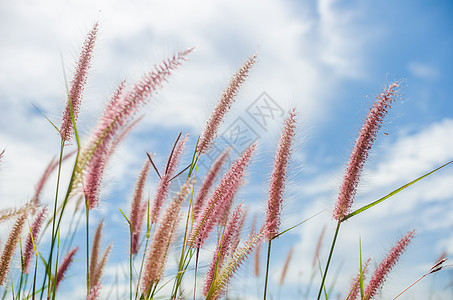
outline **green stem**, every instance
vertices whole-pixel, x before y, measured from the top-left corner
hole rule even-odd
[[[47,261],[46,271],[44,275],[44,279],[43,286],[41,293],[41,298],[42,298],[44,290],[45,283],[47,275],[51,272],[52,268],[52,260],[53,252],[55,244],[56,233],[55,228],[55,222],[57,213],[59,188],[61,173],[61,168],[64,149],[64,139],[61,139],[60,150],[58,169],[56,189],[55,195],[54,206],[52,225],[52,234],[50,251],[49,258],[48,263]],[[48,297],[50,296],[51,280],[51,276],[49,276],[48,283]]]
[[[339,230],[341,223],[341,221],[338,221],[334,237],[331,247],[327,262],[323,276],[320,288],[318,293],[317,300],[319,300],[321,296],[325,282],[326,277],[330,263],[332,256],[335,244],[338,236]]]
[[[90,276],[89,271],[90,273],[89,258],[89,206],[87,201],[85,201],[86,203],[86,254],[87,260],[86,264],[87,272],[86,276],[87,284],[87,297],[89,296],[90,290]]]
[[[132,281],[133,277],[132,272],[132,266],[133,262],[132,253],[132,248],[133,234],[133,230],[131,224],[130,227],[130,250],[129,265],[130,276],[129,280],[130,290],[130,300],[132,300]]]
[[[266,300],[267,292],[268,281],[269,269],[270,263],[271,247],[271,243],[272,239],[270,239],[268,243],[268,251],[267,255],[266,272],[265,278],[264,293],[264,298],[262,299]]]

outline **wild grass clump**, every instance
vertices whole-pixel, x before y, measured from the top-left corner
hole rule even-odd
[[[232,77],[207,123],[194,148],[188,149],[190,135],[179,133],[165,165],[161,171],[149,153],[143,153],[143,165],[138,176],[131,202],[123,204],[118,211],[128,229],[128,248],[124,257],[128,290],[125,299],[164,299],[196,298],[217,299],[228,295],[229,284],[245,260],[263,244],[268,244],[265,278],[260,278],[259,263],[255,264],[255,275],[264,285],[258,296],[266,298],[270,291],[269,279],[272,244],[282,235],[302,224],[305,220],[289,228],[281,228],[281,216],[293,146],[297,136],[297,110],[292,108],[286,115],[274,158],[269,184],[263,184],[262,188],[268,190],[266,213],[262,218],[254,218],[252,232],[247,236],[243,235],[247,214],[247,202],[237,203],[236,196],[245,179],[248,167],[254,158],[259,144],[251,144],[232,162],[228,163],[230,149],[224,149],[204,177],[198,171],[199,161],[214,145],[219,127],[257,61],[257,53],[248,58]],[[188,59],[193,49],[182,51],[164,61],[142,77],[138,83],[128,86],[123,80],[114,92],[87,141],[80,140],[78,129],[78,117],[90,68],[99,27],[97,22],[88,34],[69,87],[61,127],[54,126],[59,132],[60,146],[58,159],[51,161],[37,184],[34,196],[23,206],[0,210],[0,223],[12,223],[8,239],[1,242],[0,278],[4,299],[55,299],[59,297],[59,287],[76,260],[83,263],[86,273],[82,276],[76,273],[78,283],[83,283],[87,299],[99,299],[104,288],[102,279],[115,239],[104,248],[101,243],[105,222],[99,221],[94,234],[89,230],[92,217],[99,205],[104,171],[114,151],[140,120],[136,116],[152,97]],[[341,224],[387,199],[411,185],[451,163],[446,164],[416,179],[362,208],[352,210],[352,205],[366,160],[386,114],[398,93],[399,84],[395,82],[386,87],[376,100],[365,119],[346,168],[333,213],[337,226],[324,268],[319,255],[325,227],[317,243],[312,274],[305,298],[310,297],[309,290],[319,274],[319,287],[317,299],[329,297],[326,280],[338,238]],[[388,274],[415,235],[415,231],[410,231],[390,251],[365,284],[368,272],[372,265],[368,259],[365,263],[360,259],[359,271],[344,299],[375,299]],[[86,221],[83,227],[86,245],[74,240],[73,235],[61,236],[63,221],[73,224],[77,215],[83,215]],[[57,174],[54,202],[48,206],[41,199],[41,191],[53,172]],[[150,172],[155,172],[159,179],[154,198],[147,197],[144,189]],[[74,162],[68,183],[62,182],[62,163],[69,158]],[[295,249],[290,249],[279,281],[282,286]],[[441,269],[446,259],[443,258],[415,283],[425,276]],[[168,269],[169,254],[177,252],[176,268]],[[212,255],[208,266],[200,266],[200,253]],[[11,272],[16,256],[21,262],[20,272]],[[187,272],[194,275],[191,290],[187,290]],[[192,160],[184,163],[183,155],[188,152]],[[170,188],[176,187],[180,191],[171,197]],[[9,154],[3,150],[0,154],[0,162]],[[207,243],[215,243],[214,251],[208,250]],[[122,211],[125,206],[131,206],[128,215]],[[202,278],[203,284],[197,286],[197,278]],[[61,198],[60,191],[63,187],[66,191]],[[196,182],[202,183],[200,189],[196,188]],[[263,224],[257,224],[258,219],[264,219]],[[72,144],[76,151],[67,150]],[[259,262],[259,250],[255,258]],[[45,234],[49,240],[42,239]]]

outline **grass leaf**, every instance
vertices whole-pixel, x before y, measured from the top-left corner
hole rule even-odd
[[[343,218],[342,217],[341,222],[345,221],[350,218],[363,212],[387,199],[396,194],[400,192],[408,187],[421,180],[435,172],[448,165],[453,162],[453,161],[448,161],[450,162],[446,163],[439,167],[425,174],[410,182],[391,192],[385,196],[363,207],[358,209],[347,215]]]

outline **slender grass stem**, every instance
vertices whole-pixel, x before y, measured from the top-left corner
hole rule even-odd
[[[129,278],[130,296],[130,300],[132,300],[132,290],[133,270],[132,266],[133,262],[132,247],[133,234],[133,230],[131,225],[129,225],[130,229],[130,241],[129,266],[129,270],[130,274]]]
[[[147,228],[146,240],[144,250],[141,264],[138,278],[137,282],[135,299],[137,299],[139,292],[139,290],[143,268],[145,260],[148,247],[148,245],[150,238],[149,238],[152,226],[152,222],[151,225],[148,225]],[[149,204],[148,206],[148,223],[149,221]]]
[[[41,298],[42,298],[47,275],[51,272],[52,268],[52,260],[53,252],[55,244],[56,232],[55,230],[56,224],[55,224],[57,212],[58,202],[59,187],[61,175],[61,168],[64,149],[64,139],[61,139],[60,148],[59,161],[58,166],[57,181],[55,195],[53,215],[52,222],[52,226],[51,245],[50,249],[49,258],[47,262],[46,271],[44,275],[43,287],[41,291]],[[49,275],[48,282],[48,298],[50,295],[51,279]]]
[[[195,183],[193,183],[188,209],[182,246],[180,260],[178,266],[178,272],[175,281],[172,294],[172,299],[177,297],[178,291],[180,286],[182,282],[182,278],[184,275],[185,261],[187,257],[186,252],[186,245],[188,230],[189,222],[191,215],[191,210],[193,199],[194,187]],[[192,159],[191,166],[189,170],[188,178],[192,177],[196,178],[197,173],[198,161],[200,154],[195,151]],[[193,253],[191,253],[190,258],[192,258]],[[192,175],[193,171],[195,173]],[[188,252],[190,252],[190,248]],[[198,146],[198,141],[197,144]]]
[[[90,265],[89,254],[89,205],[87,201],[85,201],[86,205],[86,258],[87,256],[86,264],[87,272],[86,276],[87,286],[87,297],[89,296],[90,292],[90,276],[89,271],[90,273],[90,268],[89,263]]]
[[[33,279],[32,296],[32,300],[35,300],[36,281],[37,273],[37,265],[38,257],[36,256],[35,262],[34,275]]]
[[[272,239],[270,239],[268,243],[268,249],[267,258],[266,269],[265,280],[264,291],[264,295],[263,299],[265,300],[267,296],[268,277],[269,273],[270,262],[271,248],[271,243]]]
[[[323,275],[322,281],[320,287],[317,298],[317,300],[319,300],[321,296],[325,282],[326,277],[330,263],[334,249],[338,235],[340,226],[341,225],[341,221],[338,221],[335,233],[331,247],[327,262]]]

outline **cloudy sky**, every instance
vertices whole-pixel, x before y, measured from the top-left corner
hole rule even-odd
[[[271,294],[277,297],[277,285],[286,253],[293,245],[295,253],[281,297],[298,299],[309,283],[313,254],[322,226],[327,226],[321,258],[324,265],[335,224],[331,216],[343,170],[364,117],[373,101],[386,85],[397,80],[401,86],[398,97],[385,121],[380,135],[370,155],[355,203],[356,207],[366,204],[446,162],[453,159],[453,87],[452,83],[453,5],[448,1],[256,1],[133,1],[45,1],[0,2],[0,150],[7,148],[0,166],[0,207],[23,204],[33,195],[34,185],[50,159],[59,153],[59,136],[35,107],[59,125],[65,100],[65,75],[70,79],[85,35],[96,21],[101,23],[94,61],[84,95],[79,124],[81,136],[87,138],[110,94],[122,79],[131,84],[156,64],[177,51],[195,47],[189,58],[142,111],[145,117],[135,131],[120,147],[107,173],[101,207],[93,216],[94,220],[106,219],[105,242],[114,241],[112,265],[105,279],[105,285],[113,284],[115,268],[128,251],[117,240],[117,230],[127,235],[127,229],[117,208],[127,211],[135,178],[147,152],[155,153],[157,165],[163,166],[176,136],[180,130],[191,134],[193,144],[232,74],[251,55],[258,53],[258,62],[240,93],[219,134],[219,146],[231,145],[239,152],[243,146],[228,135],[231,128],[244,125],[259,142],[259,150],[238,200],[250,206],[250,215],[264,213],[267,183],[283,114],[294,106],[299,113],[298,134],[284,207],[282,227],[288,227],[322,211],[320,215],[278,240],[273,247]],[[453,253],[453,212],[452,167],[448,167],[375,208],[350,220],[343,226],[334,256],[329,285],[339,270],[334,293],[344,293],[358,267],[359,237],[362,244],[362,254],[377,264],[397,240],[410,229],[417,228],[417,236],[383,289],[383,300],[394,296],[425,272],[443,252]],[[450,299],[453,288],[447,286],[452,279],[451,268],[430,276],[404,295],[408,299]],[[231,293],[245,297],[245,285],[260,286],[255,281],[239,280],[232,284]],[[158,178],[153,173],[149,181],[150,196]],[[254,267],[250,263],[239,278],[245,279]],[[49,184],[45,201],[51,203],[53,186]],[[78,288],[67,285],[64,290],[69,293]],[[258,297],[254,287],[247,297]]]

